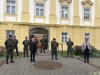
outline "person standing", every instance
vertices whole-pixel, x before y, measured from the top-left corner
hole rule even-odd
[[[84,53],[84,62],[86,62],[86,59],[89,64],[89,54],[91,51],[91,46],[89,40],[88,42],[88,38],[85,38],[85,41],[82,46],[82,50]]]
[[[38,42],[37,37],[35,37],[35,40],[34,40],[36,44],[36,54],[38,54],[37,51],[37,49],[39,41]]]
[[[52,61],[54,59],[54,55],[55,55],[55,59],[58,60],[57,57],[57,53],[58,41],[57,43],[55,38],[53,38],[53,40],[51,42],[51,49],[52,57]]]
[[[13,41],[14,39],[14,49],[16,49],[17,56],[18,54],[19,56],[18,49],[18,39],[17,41],[16,37],[15,35]]]
[[[29,40],[28,41],[26,36],[25,39],[22,44],[24,45],[23,52],[24,50],[24,58],[26,53],[27,53],[27,57],[29,57],[28,54],[28,52]]]
[[[45,50],[46,42],[44,37],[40,40],[41,44],[41,49],[40,53],[42,53],[42,49],[43,50],[45,54]]]
[[[30,60],[31,62],[35,62],[35,59],[36,47],[35,39],[32,37],[30,43]]]
[[[67,50],[67,58],[70,52],[71,54],[73,59],[73,48],[72,47],[74,44],[69,37],[69,41],[66,43],[68,47]]]
[[[10,55],[11,63],[14,63],[13,58],[14,46],[14,42],[12,38],[12,35],[9,35],[9,38],[5,41],[6,51],[6,64],[8,64],[9,55]]]

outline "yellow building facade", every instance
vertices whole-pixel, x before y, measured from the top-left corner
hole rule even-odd
[[[100,41],[100,0],[0,0],[0,39],[0,46],[4,46],[4,43],[7,38],[9,34],[15,35],[19,42],[18,45],[20,51],[23,51],[23,47],[22,43],[26,36],[30,39],[30,36],[34,35],[35,37],[36,35],[39,40],[43,37],[42,36],[48,37],[48,41],[49,49],[50,51],[50,43],[53,38],[56,38],[57,42],[63,44],[63,49],[66,50],[66,43],[68,40],[68,38],[72,38],[71,39],[74,43],[74,45],[82,45],[83,42],[85,37],[88,37],[90,42],[92,46],[95,46],[99,51],[100,49],[100,45],[99,47]]]

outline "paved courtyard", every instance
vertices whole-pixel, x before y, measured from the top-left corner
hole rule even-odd
[[[83,60],[82,58],[78,59],[76,57],[72,58],[68,57],[70,58],[64,57],[66,58],[59,56],[58,55],[58,60],[51,60],[51,56],[49,51],[46,51],[46,53],[41,53],[40,55],[39,51],[37,56],[36,54],[36,62],[30,62],[30,61],[29,57],[27,57],[19,59],[14,59],[15,63],[14,64],[10,63],[7,65],[5,63],[1,65],[3,66],[0,67],[0,75],[93,75],[92,72],[99,72],[100,68],[99,69],[100,65],[100,59],[98,58],[90,58],[90,64],[82,62],[84,61],[81,60]],[[61,63],[62,65],[61,67],[53,70],[46,70],[40,69],[35,67],[34,64],[35,64],[40,61],[49,61],[49,62],[51,61],[55,61]],[[48,67],[50,67],[49,65]],[[42,64],[43,66],[43,63]]]

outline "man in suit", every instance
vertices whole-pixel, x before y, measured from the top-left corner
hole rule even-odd
[[[30,60],[31,62],[35,62],[35,57],[36,49],[36,45],[34,37],[32,37],[30,43]]]

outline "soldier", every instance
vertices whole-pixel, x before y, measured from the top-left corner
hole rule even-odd
[[[67,58],[69,54],[69,52],[70,52],[72,56],[73,59],[73,50],[72,46],[74,45],[72,41],[71,41],[69,37],[69,41],[67,43],[68,48],[67,49]]]
[[[9,35],[9,38],[5,41],[6,51],[6,64],[8,64],[9,55],[10,55],[11,63],[14,63],[13,58],[14,46],[14,42],[12,38],[12,35]]]
[[[45,54],[45,50],[46,42],[44,37],[40,40],[41,44],[41,49],[40,53],[42,53],[42,49],[43,50]]]
[[[52,59],[52,61],[55,54],[55,59],[58,60],[57,57],[57,53],[58,41],[57,43],[55,38],[54,37],[52,42],[51,40],[51,47]]]
[[[37,53],[37,48],[39,40],[38,42],[37,37],[35,37],[35,40],[34,40],[36,44],[36,55]]]
[[[15,35],[13,41],[14,39],[14,49],[16,49],[17,56],[18,54],[19,56],[18,49],[18,45],[17,47],[18,41],[16,38],[16,37]]]
[[[27,53],[27,57],[30,57],[28,56],[28,52],[29,40],[28,42],[27,37],[25,37],[25,39],[22,44],[24,45],[23,52],[24,50],[24,56],[25,58],[25,53]]]
[[[36,48],[36,44],[33,37],[32,36],[30,43],[30,47],[29,45],[30,49],[30,55],[31,53],[30,57],[30,61],[32,62],[35,62],[35,58]]]
[[[48,41],[47,37],[45,38],[46,44],[45,48],[47,51],[48,47]]]

